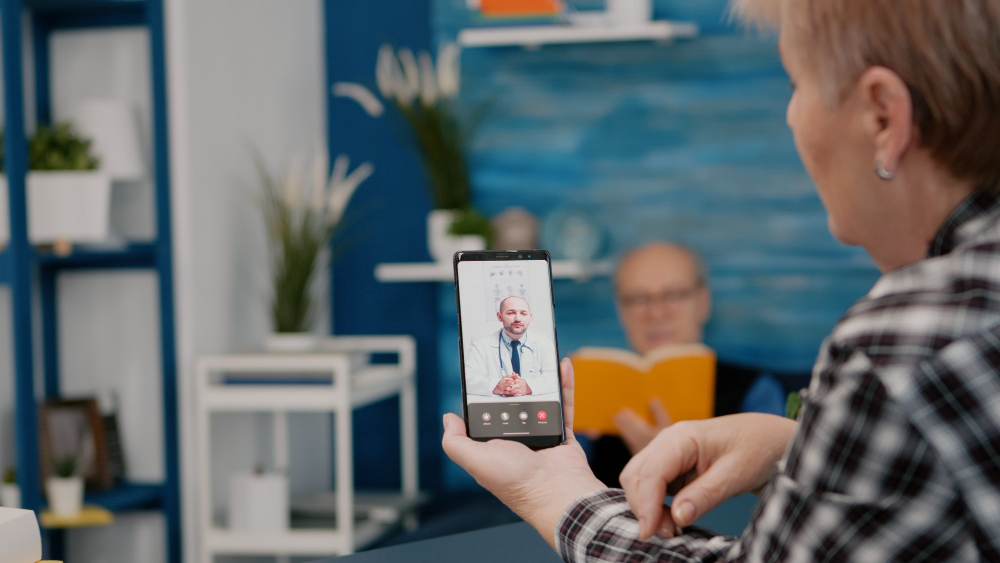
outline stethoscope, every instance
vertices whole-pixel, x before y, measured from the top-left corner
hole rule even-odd
[[[502,357],[501,352],[503,345],[502,338],[503,332],[502,329],[498,335],[498,359],[499,361],[501,378],[507,377],[507,371],[504,366]],[[524,344],[522,342],[521,347],[523,348]]]

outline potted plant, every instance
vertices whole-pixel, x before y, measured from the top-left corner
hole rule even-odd
[[[410,49],[402,48],[397,51],[388,45],[383,45],[379,52],[376,70],[377,85],[383,97],[392,102],[406,120],[427,172],[435,208],[428,216],[428,244],[431,255],[436,261],[450,261],[453,253],[459,250],[477,250],[486,248],[492,236],[490,221],[473,207],[468,162],[468,147],[474,130],[483,113],[483,107],[462,119],[456,101],[459,91],[459,48],[454,43],[442,45],[436,63],[425,50],[415,56]]]
[[[270,308],[273,330],[265,347],[274,351],[293,351],[311,348],[315,340],[310,333],[312,302],[311,283],[313,276],[339,226],[348,202],[359,185],[374,172],[372,163],[365,162],[348,175],[349,158],[341,154],[335,161],[331,175],[327,176],[326,150],[319,150],[311,165],[311,177],[308,181],[302,166],[293,164],[281,181],[272,177],[258,154],[255,158],[261,189],[258,199],[268,237],[271,264],[272,292]]]
[[[53,244],[64,248],[70,243],[95,243],[106,242],[110,236],[111,178],[97,170],[99,161],[93,154],[90,140],[80,137],[69,123],[62,123],[54,127],[40,126],[28,143],[29,173],[26,180],[29,239],[33,244]],[[0,238],[4,244],[9,237],[9,219],[7,181],[5,176],[0,181]],[[0,139],[0,154],[2,154],[2,139]],[[0,173],[4,170],[0,158]]]
[[[84,481],[82,476],[78,474],[78,457],[74,454],[66,454],[55,459],[53,466],[54,476],[49,477],[46,481],[46,490],[50,508],[56,516],[67,517],[73,517],[79,514],[82,509],[84,488]]]
[[[21,508],[21,498],[19,486],[17,484],[15,468],[10,467],[5,470],[0,487],[0,505],[9,508]]]

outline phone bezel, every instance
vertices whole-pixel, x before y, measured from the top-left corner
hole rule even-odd
[[[459,251],[453,255],[453,270],[457,308],[460,364],[463,416],[466,428],[466,435],[477,441],[486,441],[498,439],[517,441],[533,449],[540,449],[557,446],[566,442],[565,413],[558,340],[554,309],[555,305],[550,255],[547,250],[534,249],[530,250],[480,251]],[[549,285],[553,324],[553,338],[557,356],[557,375],[559,379],[559,402],[563,422],[559,435],[495,437],[472,437],[469,428],[468,403],[467,398],[461,302],[459,285],[458,266],[461,261],[545,261],[549,276]]]

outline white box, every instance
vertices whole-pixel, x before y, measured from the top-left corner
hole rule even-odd
[[[42,551],[41,540],[38,523],[33,511],[9,508],[0,508],[0,551],[3,563],[35,563],[42,559]]]
[[[106,174],[93,171],[42,172],[34,171],[27,175],[26,188],[29,240],[32,244],[45,244],[63,241],[82,243],[105,243],[114,238],[110,228],[111,193],[112,181]],[[10,237],[8,182],[6,176],[0,176],[0,244],[6,244]]]
[[[288,530],[290,517],[289,498],[289,483],[286,475],[278,473],[270,474],[239,474],[232,476],[230,484],[229,509],[229,528],[234,531],[277,532]]]

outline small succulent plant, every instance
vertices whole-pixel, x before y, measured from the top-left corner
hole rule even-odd
[[[78,462],[77,456],[73,454],[67,454],[57,458],[53,464],[54,471],[57,477],[65,479],[70,478],[76,475]]]

